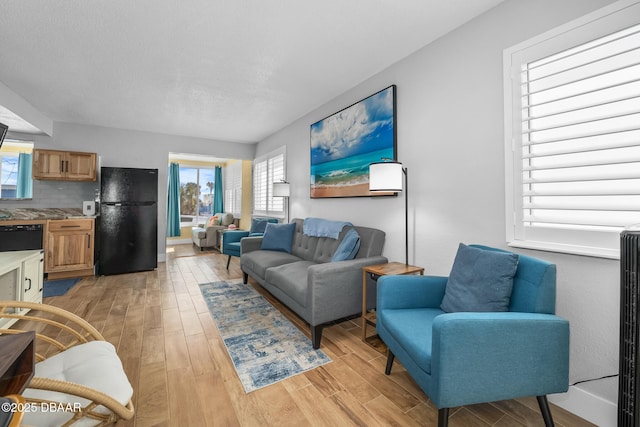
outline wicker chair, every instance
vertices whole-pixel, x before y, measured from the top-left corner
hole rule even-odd
[[[23,394],[26,402],[36,403],[32,406],[41,410],[24,414],[23,424],[42,427],[51,426],[104,426],[114,424],[120,419],[129,420],[135,415],[132,400],[133,391],[114,346],[105,340],[98,330],[78,316],[65,310],[44,304],[12,301],[0,301],[0,334],[15,334],[30,330],[36,332],[36,363],[35,374]]]

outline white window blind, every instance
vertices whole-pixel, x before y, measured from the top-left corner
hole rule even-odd
[[[285,147],[281,148],[254,160],[253,185],[254,215],[276,216],[277,217],[284,216],[284,203],[281,197],[272,198],[272,186],[274,182],[278,182],[285,177],[286,154]]]
[[[512,130],[508,135],[511,161],[512,194],[508,195],[513,222],[508,230],[508,238],[513,245],[609,257],[618,257],[619,233],[624,227],[640,221],[640,17],[632,26],[627,19],[619,20],[607,13],[606,19],[594,19],[590,25],[582,25],[574,31],[563,31],[558,35],[511,54],[509,76],[512,93],[510,105]]]
[[[273,190],[273,182],[279,182],[284,179],[284,154],[280,154],[270,158],[268,162],[268,186],[269,192],[268,205],[268,209],[271,214],[275,214],[276,213],[280,215],[284,213],[284,202],[282,197],[271,197]]]
[[[225,209],[229,212],[235,213],[233,214],[239,217],[241,214],[242,188],[242,161],[236,161],[227,165],[224,170],[225,172],[224,188],[225,196]]]
[[[267,208],[267,176],[268,178],[267,169],[268,161],[266,159],[262,161],[256,161],[254,164],[254,186],[253,190],[254,204],[254,213],[262,213],[266,214]]]

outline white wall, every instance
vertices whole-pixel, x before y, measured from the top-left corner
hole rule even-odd
[[[398,122],[398,158],[409,170],[410,242],[410,263],[425,266],[429,274],[445,275],[449,272],[458,242],[479,243],[505,248],[505,193],[504,163],[502,55],[504,49],[608,4],[610,0],[510,0],[410,56],[307,115],[258,144],[256,155],[261,155],[283,145],[287,146],[287,178],[292,184],[291,217],[319,216],[327,218],[349,220],[355,224],[381,228],[388,234],[384,254],[392,260],[404,260],[404,195],[396,198],[309,199],[309,125],[391,84],[397,84]],[[619,261],[534,251],[526,251],[532,255],[556,263],[558,268],[557,313],[571,321],[571,343],[570,382],[618,373]],[[582,384],[571,389],[582,397],[577,403],[562,397],[554,400],[570,410],[601,425],[615,425],[615,407],[617,400],[617,378]],[[596,415],[590,414],[597,402]]]
[[[238,159],[254,159],[255,144],[243,144],[208,140],[197,138],[180,137],[129,130],[55,122],[53,129],[53,137],[36,136],[35,148],[85,151],[98,153],[100,166],[117,167],[153,168],[159,169],[158,207],[158,258],[160,262],[165,259],[166,243],[166,228],[168,161],[169,152],[196,154]],[[10,207],[16,207],[15,202]],[[71,207],[82,207],[79,205]]]

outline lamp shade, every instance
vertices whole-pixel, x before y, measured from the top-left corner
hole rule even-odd
[[[290,183],[286,182],[275,182],[277,183],[273,183],[273,197],[290,197]]]
[[[403,170],[402,163],[398,162],[378,162],[369,164],[369,191],[377,191],[398,192],[403,190]]]

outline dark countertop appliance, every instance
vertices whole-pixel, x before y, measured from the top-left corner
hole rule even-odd
[[[98,262],[97,267],[98,274],[109,275],[157,269],[157,217],[158,169],[150,169],[101,167],[101,189]]]

